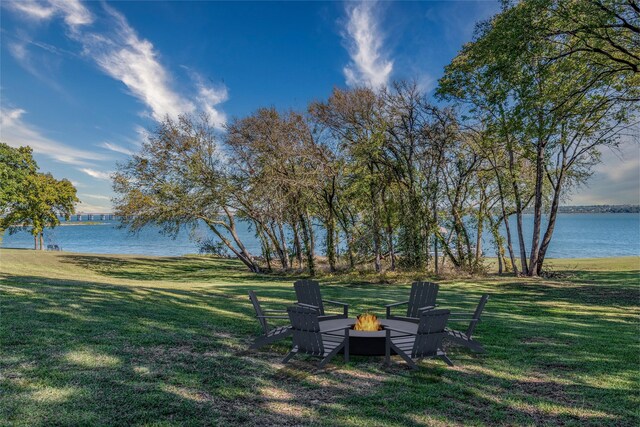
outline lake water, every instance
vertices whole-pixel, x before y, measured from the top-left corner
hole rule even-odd
[[[640,256],[640,214],[559,214],[555,231],[548,253],[549,258],[581,258],[627,256]],[[118,229],[116,222],[105,221],[97,225],[77,225],[61,226],[54,229],[45,231],[45,244],[54,244],[60,246],[62,250],[69,252],[112,254],[132,254],[173,256],[198,253],[198,245],[190,239],[189,231],[180,232],[176,239],[160,234],[158,229],[149,228],[136,235],[129,234],[126,230]],[[27,231],[21,231],[13,235],[5,233],[1,247],[12,248],[33,248],[33,238]],[[238,231],[247,248],[254,254],[260,254],[260,244],[246,224],[240,223]],[[524,215],[525,237],[529,249],[533,219],[532,215]],[[494,251],[487,235],[484,245],[485,254],[490,257],[494,256]],[[196,231],[196,237],[203,238],[210,237],[209,233],[204,227]],[[318,253],[323,253],[322,247],[323,237],[321,232],[317,234]],[[512,234],[515,238],[515,217],[512,221]],[[517,246],[515,239],[513,247]]]

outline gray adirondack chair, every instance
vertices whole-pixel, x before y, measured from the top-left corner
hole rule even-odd
[[[256,338],[250,348],[255,349],[261,348],[263,346],[285,338],[291,335],[291,330],[289,325],[270,328],[268,324],[268,319],[288,319],[288,316],[285,310],[266,310],[262,309],[261,305],[254,291],[250,290],[249,293],[249,298],[251,301],[255,310],[257,318],[263,330],[264,334]]]
[[[411,368],[418,368],[415,360],[423,358],[438,358],[442,360],[450,366],[454,366],[452,362],[447,356],[441,345],[443,340],[447,334],[445,330],[446,324],[450,314],[450,310],[438,309],[434,310],[426,310],[421,313],[417,331],[411,331],[385,326],[386,333],[385,362],[386,366],[390,364],[390,354],[392,349],[407,362]],[[392,330],[401,334],[397,336],[391,336]]]
[[[299,307],[300,306],[304,306],[310,308],[316,308],[318,311],[320,321],[341,318],[348,318],[348,304],[342,302],[322,299],[322,298],[318,281],[308,280],[299,280],[294,283],[294,287]],[[325,303],[343,307],[343,314],[325,314]]]
[[[283,363],[287,363],[290,359],[298,353],[302,353],[315,356],[322,357],[318,367],[322,367],[344,348],[344,361],[349,362],[349,336],[350,326],[331,329],[320,332],[319,318],[318,311],[310,307],[298,306],[294,306],[287,309],[291,325],[293,344],[292,349],[287,356],[283,359]]]
[[[409,321],[414,323],[418,323],[422,311],[434,309],[436,306],[436,300],[439,288],[438,284],[430,282],[413,282],[409,299],[409,300],[386,305],[386,319],[393,319]],[[391,308],[407,304],[407,309],[406,316],[392,315]]]
[[[484,353],[486,351],[482,345],[476,340],[471,337],[481,319],[481,315],[489,298],[489,295],[483,295],[480,300],[473,314],[461,312],[459,313],[452,313],[451,321],[464,321],[469,320],[469,326],[465,332],[454,330],[447,328],[446,330],[448,336],[445,338],[457,344],[462,345],[472,350],[472,351]]]

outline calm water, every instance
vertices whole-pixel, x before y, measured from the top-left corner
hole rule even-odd
[[[640,214],[560,214],[547,257],[558,258],[580,258],[640,255]],[[176,239],[160,234],[157,229],[149,228],[137,235],[131,235],[127,231],[116,228],[117,222],[104,222],[99,225],[89,225],[61,226],[45,232],[45,244],[56,244],[65,251],[73,252],[113,254],[135,254],[171,256],[198,253],[198,245],[189,239],[190,233],[186,231],[180,233]],[[22,231],[12,235],[5,234],[1,247],[33,248],[33,237],[27,232]],[[259,242],[246,224],[239,224],[239,234],[248,249],[255,254],[259,254],[260,250]],[[524,215],[524,222],[527,246],[529,246],[532,223],[532,215]],[[484,246],[486,256],[494,256],[494,251],[487,236]],[[195,237],[200,238],[211,237],[206,229],[196,230]],[[317,238],[318,250],[322,254],[323,236],[319,234]],[[511,231],[515,239],[515,228]],[[515,226],[515,217],[511,225]]]

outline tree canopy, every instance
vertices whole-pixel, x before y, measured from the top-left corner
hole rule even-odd
[[[34,238],[34,249],[43,248],[44,229],[48,227],[53,228],[60,224],[60,216],[68,219],[75,211],[75,204],[79,201],[76,195],[76,190],[72,183],[66,179],[58,180],[48,173],[37,172],[38,167],[31,154],[32,150],[28,147],[14,148],[0,142],[0,177],[2,184],[0,188],[0,231],[7,230],[14,231],[22,228],[30,230]]]
[[[637,125],[640,102],[638,8],[634,2],[599,0],[526,0],[504,3],[503,12],[478,25],[475,36],[447,66],[437,89],[438,105],[412,81],[398,81],[377,91],[370,88],[334,89],[327,99],[311,102],[306,111],[295,112],[264,108],[230,122],[223,133],[210,127],[206,116],[163,120],[137,155],[121,166],[114,182],[117,209],[133,231],[148,224],[158,224],[171,233],[203,222],[250,270],[305,268],[313,275],[317,268],[316,246],[322,247],[330,271],[370,264],[376,271],[400,268],[440,271],[443,263],[473,272],[483,268],[482,257],[490,250],[498,258],[500,271],[540,275],[555,226],[559,205],[577,185],[585,183],[604,148],[615,148]],[[248,251],[236,231],[236,217],[250,223],[261,244],[260,257]],[[525,241],[524,211],[533,208],[532,240]],[[483,248],[483,234],[490,233],[495,247]],[[549,217],[543,229],[543,214]]]

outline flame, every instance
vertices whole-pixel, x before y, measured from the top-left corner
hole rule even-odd
[[[371,313],[365,313],[357,316],[357,320],[353,328],[354,330],[359,331],[379,331],[383,329],[381,323],[378,321],[377,316]]]

